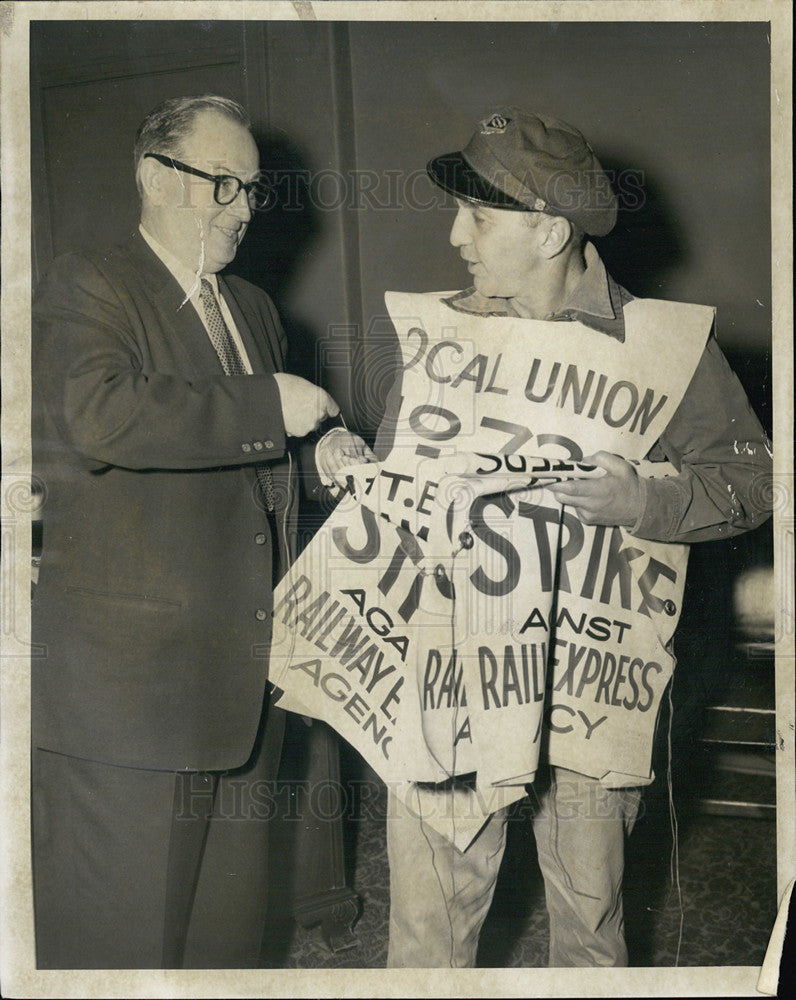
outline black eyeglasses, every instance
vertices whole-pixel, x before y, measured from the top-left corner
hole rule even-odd
[[[163,164],[177,169],[182,172],[213,182],[214,186],[214,200],[221,205],[228,205],[236,199],[241,189],[245,190],[249,205],[252,210],[262,210],[270,206],[275,199],[274,191],[268,184],[258,180],[247,183],[243,183],[240,179],[232,175],[222,174],[211,174],[185,164],[168,156],[155,153],[146,153],[144,157],[150,157]]]

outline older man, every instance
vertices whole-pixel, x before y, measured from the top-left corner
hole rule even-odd
[[[436,158],[427,165],[432,180],[456,198],[458,207],[450,238],[472,274],[474,286],[445,299],[453,328],[457,311],[493,317],[523,317],[555,323],[560,356],[566,359],[568,330],[587,331],[596,357],[609,338],[621,345],[652,333],[673,349],[655,354],[655,362],[666,366],[682,338],[702,335],[686,327],[654,331],[656,312],[613,281],[587,237],[608,234],[616,220],[617,200],[593,151],[579,131],[559,120],[509,107],[486,117],[465,149]],[[638,538],[688,543],[731,536],[760,524],[768,515],[760,486],[771,471],[768,440],[708,329],[693,355],[695,369],[666,429],[647,456],[650,461],[670,460],[678,472],[665,478],[644,478],[629,462],[605,449],[582,459],[603,469],[604,475],[553,486],[553,496],[585,525],[623,526]],[[619,966],[627,964],[622,903],[625,834],[633,827],[641,791],[612,771],[599,779],[542,759],[531,794],[535,807],[533,826],[550,919],[550,966]],[[481,927],[490,905],[505,844],[506,811],[495,812],[469,849],[459,852],[401,801],[392,798],[388,824],[391,900],[389,966],[474,966]],[[401,389],[398,381],[376,445],[379,455],[388,451]],[[547,397],[541,387],[533,401],[542,406]],[[451,793],[444,787],[426,792],[444,797]]]
[[[275,309],[264,292],[239,279],[218,274],[235,256],[253,212],[268,205],[272,193],[259,182],[258,153],[244,109],[223,97],[204,96],[165,101],[147,116],[136,135],[135,166],[141,201],[140,229],[121,247],[58,259],[37,292],[34,311],[35,464],[45,488],[43,556],[33,607],[33,637],[45,652],[33,665],[33,833],[37,960],[40,968],[245,967],[257,964],[266,910],[268,785],[277,773],[284,719],[266,698],[272,588],[287,564],[294,521],[296,472],[292,444],[339,410],[325,390],[283,371],[286,342]],[[364,446],[340,433],[324,464],[352,460],[344,449],[364,455]]]

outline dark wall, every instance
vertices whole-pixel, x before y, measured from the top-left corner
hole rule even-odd
[[[448,239],[453,203],[434,188],[423,173],[427,159],[465,144],[477,120],[501,103],[513,103],[558,115],[581,128],[616,181],[623,203],[618,226],[599,246],[616,277],[634,293],[717,305],[719,335],[764,422],[770,424],[770,291],[769,48],[766,23],[582,23],[56,22],[32,25],[32,92],[35,260],[41,270],[56,252],[118,240],[134,225],[137,208],[130,158],[133,131],[144,112],[164,96],[214,89],[244,101],[253,115],[265,165],[298,176],[299,200],[255,221],[234,267],[275,295],[305,372],[317,372],[363,430],[374,430],[387,380],[381,358],[383,294],[386,289],[425,290],[462,287],[469,279]]]

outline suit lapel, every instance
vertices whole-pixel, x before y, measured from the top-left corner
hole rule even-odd
[[[178,282],[141,236],[137,232],[126,246],[132,264],[149,296],[153,297],[157,307],[168,320],[167,326],[175,349],[179,349],[186,364],[190,364],[197,376],[220,373],[223,369],[205,328],[194,306],[188,301],[183,306],[184,293]],[[219,289],[229,308],[239,332],[255,374],[273,373],[282,369],[279,347],[275,340],[276,332],[251,305],[245,295],[236,296],[227,282],[219,276]],[[278,496],[290,496],[287,463],[273,463],[272,468]],[[256,479],[255,465],[245,465],[240,469],[252,488]]]
[[[192,362],[199,373],[216,374],[224,372],[220,360],[194,305],[189,301],[183,304],[184,294],[181,287],[172,279],[173,288],[164,288],[159,297],[159,305],[171,316],[175,330]]]
[[[132,261],[141,276],[144,286],[152,296],[157,307],[168,320],[167,328],[174,332],[174,347],[180,347],[184,358],[190,363],[197,375],[210,373],[215,374],[222,370],[220,362],[203,324],[192,302],[184,302],[184,292],[172,274],[137,232],[129,242],[128,249]]]

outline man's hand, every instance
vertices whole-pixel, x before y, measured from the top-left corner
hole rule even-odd
[[[339,471],[347,466],[377,462],[376,456],[363,440],[346,429],[337,427],[332,429],[319,440],[315,452],[315,460],[322,482],[328,486],[335,482],[342,486],[346,485],[344,478],[337,479]]]
[[[274,374],[279,391],[285,430],[288,435],[296,437],[303,437],[315,430],[326,418],[336,416],[339,412],[339,407],[330,395],[322,388],[301,377],[280,372]]]
[[[602,450],[581,460],[582,464],[595,465],[605,470],[605,475],[597,478],[577,480],[570,480],[552,485],[549,489],[560,503],[573,507],[582,521],[587,524],[633,527],[640,515],[642,502],[641,489],[637,474],[632,465],[618,456]]]

